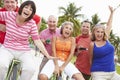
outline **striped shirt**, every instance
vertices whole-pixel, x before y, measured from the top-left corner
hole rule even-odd
[[[32,19],[28,21],[28,22],[21,26],[19,25],[17,25],[16,20],[17,12],[11,11],[7,11],[5,12],[0,12],[0,20],[5,21],[6,23],[6,33],[5,40],[3,46],[7,48],[9,48],[15,50],[22,51],[20,50],[25,51],[26,51],[30,50],[29,45],[28,37],[29,39],[30,35],[34,41],[35,40],[39,39],[38,31],[37,28],[36,23]]]

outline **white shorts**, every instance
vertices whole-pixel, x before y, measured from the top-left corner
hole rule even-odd
[[[91,74],[92,80],[120,80],[120,75],[118,74],[114,71],[115,72],[92,72]]]
[[[54,71],[54,67],[55,68],[53,60],[49,60],[45,65],[42,70],[40,74],[45,74],[49,79],[51,77]],[[81,73],[80,72],[72,63],[68,63],[64,70],[65,74],[69,76],[71,79],[73,75],[77,73]],[[63,62],[59,60],[58,63],[59,67],[60,66],[65,62]]]

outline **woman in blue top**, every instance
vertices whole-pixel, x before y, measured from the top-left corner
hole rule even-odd
[[[91,74],[92,80],[120,80],[120,76],[118,74],[117,75],[115,71],[114,56],[114,51],[115,53],[114,46],[108,41],[108,37],[109,35],[111,30],[112,24],[113,12],[114,14],[115,9],[113,9],[113,8],[109,6],[110,14],[107,24],[107,27],[102,26],[104,25],[98,24],[100,25],[95,25],[94,29],[93,27],[92,36],[92,41],[94,42],[91,42],[89,50],[91,55]]]

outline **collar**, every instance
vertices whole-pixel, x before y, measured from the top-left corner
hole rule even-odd
[[[55,31],[53,31],[49,30],[49,27],[48,29],[50,34],[55,34],[56,32],[56,28]]]
[[[83,38],[87,38],[91,36],[89,35],[83,35],[82,33],[81,37]]]

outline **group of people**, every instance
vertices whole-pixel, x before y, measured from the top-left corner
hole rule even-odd
[[[20,80],[31,80],[32,77],[36,69],[35,68],[35,64],[34,57],[30,52],[31,50],[29,46],[29,37],[31,36],[35,44],[44,56],[44,57],[40,66],[40,73],[38,74],[39,80],[48,80],[51,76],[53,73],[60,76],[63,71],[71,78],[75,79],[76,80],[89,80],[91,76],[92,80],[120,80],[120,76],[115,72],[114,55],[115,52],[114,47],[108,40],[109,36],[112,26],[112,20],[115,9],[109,6],[110,14],[106,27],[101,24],[96,24],[90,33],[90,22],[87,20],[83,21],[81,27],[81,33],[82,34],[77,37],[76,38],[72,37],[73,28],[74,26],[72,22],[68,21],[66,21],[62,23],[60,28],[57,28],[57,19],[54,15],[50,15],[48,18],[47,25],[48,23],[48,28],[42,31],[39,36],[38,29],[39,27],[36,25],[40,23],[40,18],[39,16],[35,14],[36,10],[36,7],[34,2],[29,0],[24,2],[20,5],[20,7],[17,6],[18,1],[16,0],[4,0],[4,8],[0,8],[0,41],[2,45],[0,48],[0,80],[4,80],[9,66],[13,58],[15,58],[21,61],[21,65],[22,69],[21,73]],[[77,58],[74,65],[70,61],[75,54]]]

